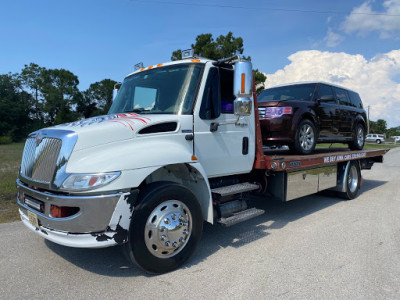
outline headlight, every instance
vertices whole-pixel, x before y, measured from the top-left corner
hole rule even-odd
[[[292,114],[292,107],[266,107],[265,112],[265,118],[275,118],[280,117],[285,114]]]
[[[65,180],[61,186],[62,190],[71,191],[77,191],[93,189],[108,184],[117,178],[118,178],[121,172],[108,172],[110,173],[87,174],[72,174]]]

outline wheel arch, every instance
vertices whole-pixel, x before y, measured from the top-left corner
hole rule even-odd
[[[140,189],[152,183],[163,181],[168,181],[180,184],[188,188],[196,197],[201,208],[203,219],[204,220],[212,224],[214,220],[211,191],[206,174],[200,163],[182,163],[178,164],[172,164],[160,167],[146,177],[140,185]]]

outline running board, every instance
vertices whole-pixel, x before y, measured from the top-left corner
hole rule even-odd
[[[221,218],[217,220],[217,224],[218,223],[225,227],[229,227],[236,224],[250,219],[256,217],[265,213],[265,211],[261,209],[253,208],[251,208],[246,210],[235,213],[231,216],[226,218]]]
[[[249,192],[250,191],[259,189],[259,185],[250,183],[248,182],[244,182],[246,183],[242,183],[221,187],[212,189],[211,191],[213,194],[217,194],[223,197],[232,195],[245,192]]]

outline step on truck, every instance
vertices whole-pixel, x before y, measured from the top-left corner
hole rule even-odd
[[[362,181],[360,169],[370,169],[374,162],[382,162],[385,150],[336,151],[322,150],[311,155],[289,155],[284,152],[273,152],[263,148],[251,62],[235,57],[216,61],[188,55],[182,60],[144,67],[141,63],[135,66],[135,71],[126,77],[117,93],[108,115],[91,118],[39,130],[30,134],[26,142],[17,183],[18,192],[17,200],[22,221],[28,228],[52,242],[71,247],[94,248],[121,245],[128,259],[148,272],[161,273],[173,270],[184,264],[193,253],[201,238],[204,221],[227,227],[263,214],[264,210],[249,205],[249,197],[257,197],[263,201],[274,199],[286,201],[330,189],[349,199],[356,198]]]

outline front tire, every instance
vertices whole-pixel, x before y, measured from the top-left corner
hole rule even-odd
[[[316,133],[316,129],[314,125],[310,120],[306,119],[303,119],[298,125],[295,135],[294,149],[296,153],[301,154],[310,154],[314,151],[316,144],[317,135]]]
[[[128,259],[138,265],[147,272],[154,273],[165,273],[177,269],[186,262],[193,253],[199,242],[202,234],[203,220],[199,203],[195,196],[190,190],[183,186],[172,182],[161,182],[151,184],[145,188],[140,195],[139,202],[133,214],[129,231],[128,241],[125,245],[125,249]]]
[[[365,142],[365,131],[364,127],[360,124],[358,124],[355,126],[354,133],[354,138],[352,142],[350,143],[349,144],[349,148],[352,150],[362,150],[364,146]]]
[[[379,139],[377,139],[376,142],[377,144],[381,144],[381,140]]]

